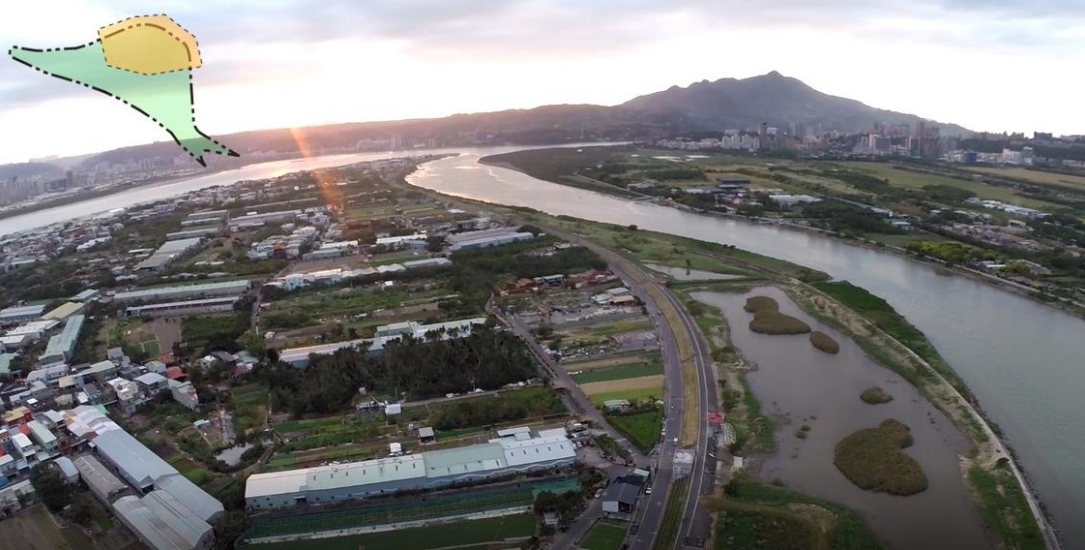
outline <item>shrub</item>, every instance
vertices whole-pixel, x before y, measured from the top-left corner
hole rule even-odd
[[[811,332],[811,327],[801,320],[778,312],[773,310],[762,310],[755,313],[754,319],[750,321],[749,327],[751,331],[764,334],[779,335],[802,334]]]
[[[820,331],[815,331],[810,334],[810,343],[816,348],[826,353],[833,354],[837,354],[840,348],[839,343],[829,335]]]
[[[900,450],[914,443],[908,426],[894,419],[882,421],[878,427],[860,430],[844,438],[835,447],[834,464],[852,483],[865,490],[905,496],[923,492],[928,486],[928,480],[919,463]]]
[[[867,389],[861,393],[860,397],[865,403],[874,405],[887,403],[893,400],[893,396],[888,393],[880,387],[875,386]]]
[[[753,296],[755,297],[748,298],[744,307],[747,312],[754,313],[762,311],[772,311],[776,312],[779,310],[779,306],[776,300],[770,297],[764,296]]]

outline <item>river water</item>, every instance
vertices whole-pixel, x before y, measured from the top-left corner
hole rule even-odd
[[[766,413],[778,420],[777,453],[766,461],[760,472],[764,480],[781,479],[791,489],[844,504],[861,512],[877,535],[895,549],[951,548],[957,550],[986,550],[992,547],[962,478],[957,456],[968,448],[968,438],[901,376],[876,363],[848,337],[805,314],[781,289],[759,288],[746,293],[694,292],[693,298],[721,310],[730,325],[731,342],[740,353],[759,367],[746,377]],[[833,464],[835,444],[857,430],[871,428],[892,417],[909,426],[915,443],[904,451],[918,461],[928,479],[928,490],[906,497],[865,491],[852,484]],[[781,312],[802,319],[814,329],[824,331],[840,343],[840,353],[831,355],[815,349],[806,335],[768,335],[753,333],[748,326],[752,315],[743,310],[746,298],[757,295],[776,298]],[[860,400],[859,393],[870,386],[880,386],[895,398],[889,404],[869,405]],[[794,435],[803,424],[811,427],[805,440]]]
[[[541,181],[516,171],[477,164],[478,154],[467,154],[426,164],[407,180],[414,185],[457,196],[508,205],[532,207],[543,212],[641,228],[730,245],[821,270],[840,280],[848,280],[882,297],[924,332],[977,396],[990,418],[1000,426],[1053,517],[1068,550],[1085,548],[1085,438],[1082,395],[1085,391],[1085,320],[997,288],[962,277],[942,275],[932,267],[903,258],[805,232],[720,217],[695,214],[661,206],[621,199]]]
[[[1085,321],[1011,293],[966,278],[942,275],[927,265],[808,233],[712,216],[699,215],[544,182],[515,171],[476,164],[481,156],[526,148],[503,148],[413,151],[414,155],[463,151],[459,156],[428,163],[407,180],[412,184],[448,194],[500,204],[531,207],[549,213],[644,228],[738,247],[826,271],[838,280],[848,280],[884,298],[926,334],[974,392],[991,418],[1001,426],[1044,502],[1053,515],[1068,550],[1085,547],[1085,422],[1081,422],[1085,384]],[[265,163],[183,181],[127,191],[99,199],[0,220],[0,236],[114,209],[175,196],[189,191],[249,179],[261,179],[296,171],[402,156],[409,153],[347,155]]]

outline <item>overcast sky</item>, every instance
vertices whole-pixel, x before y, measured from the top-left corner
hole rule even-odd
[[[95,40],[98,28],[132,15],[165,12],[197,37],[205,65],[194,72],[198,126],[211,135],[254,129],[342,122],[413,118],[563,103],[618,104],[634,96],[701,80],[752,76],[775,70],[829,93],[978,130],[1071,133],[1085,133],[1081,68],[1085,63],[1085,0],[579,0],[151,0],[0,0],[0,46],[53,47],[76,45]],[[36,156],[80,154],[169,138],[157,126],[114,99],[31,71],[6,57],[0,58],[0,162],[20,162]]]

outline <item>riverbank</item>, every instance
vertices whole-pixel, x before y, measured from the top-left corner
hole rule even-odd
[[[669,235],[673,245],[661,246],[653,241],[654,233],[628,228],[600,224],[562,216],[557,218],[526,208],[508,207],[457,197],[452,202],[461,201],[489,210],[501,212],[514,219],[525,220],[544,226],[555,225],[565,230],[573,230],[591,240],[602,238],[604,246],[612,247],[635,260],[669,261],[672,265],[677,258],[690,257],[692,242],[702,243],[693,252],[699,263],[690,265],[699,269],[732,273],[737,269],[750,276],[770,276],[779,284],[796,284],[812,293],[817,290],[797,281],[795,266],[786,262],[779,262],[791,267],[790,272],[770,268],[759,254],[738,265],[734,264],[736,248]],[[1040,511],[1038,501],[1003,443],[976,409],[942,377],[937,374],[939,382],[949,389],[932,393],[946,394],[954,398],[939,407],[964,431],[982,445],[985,433],[990,445],[976,452],[968,466],[977,463],[989,466],[1005,456],[1015,473],[1012,478],[1029,503],[1029,509],[1036,512],[1035,520],[1045,526],[1044,532],[1054,541],[1048,548],[1059,548],[1047,521]],[[896,344],[898,353],[905,358],[900,364],[908,366],[911,358],[918,362],[911,370],[935,373],[930,364],[899,342],[886,340],[882,345]],[[751,412],[759,429],[746,433],[759,441],[771,440],[771,420],[766,418],[755,408]],[[885,334],[867,321],[859,322],[857,313],[853,312],[860,333]],[[758,407],[756,400],[745,397],[751,394],[747,391],[740,394],[744,407]],[[823,304],[831,303],[842,313],[848,309],[822,295]],[[722,257],[712,258],[710,254],[703,254],[707,248],[716,249]],[[745,281],[730,281],[728,286],[745,285]],[[724,388],[724,405],[728,402],[727,388]],[[969,471],[962,466],[961,476],[966,476]],[[702,317],[698,317],[698,323],[704,331]],[[731,264],[731,271],[722,264]],[[977,492],[977,501],[984,496]],[[735,378],[736,385],[743,383]]]
[[[642,201],[691,213],[761,224],[767,224],[815,234],[843,243],[888,253],[920,263],[944,269],[957,275],[1026,297],[1032,301],[1062,310],[1085,320],[1085,304],[1073,302],[1039,289],[1033,288],[989,274],[956,265],[950,265],[936,258],[918,257],[903,248],[867,239],[857,239],[845,238],[833,232],[780,218],[759,218],[692,207],[658,197],[624,189],[601,182],[595,185],[575,181],[545,173],[534,173],[505,161],[495,159],[499,154],[478,159],[479,164],[508,169],[555,184],[599,193],[617,198]]]

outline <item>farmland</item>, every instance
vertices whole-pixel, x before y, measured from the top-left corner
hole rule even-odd
[[[526,539],[534,534],[536,522],[534,515],[521,514],[517,515],[440,524],[407,529],[333,538],[284,542],[260,545],[261,550],[356,550],[360,548],[393,548],[397,550],[430,550],[454,546],[479,545],[511,539]]]

